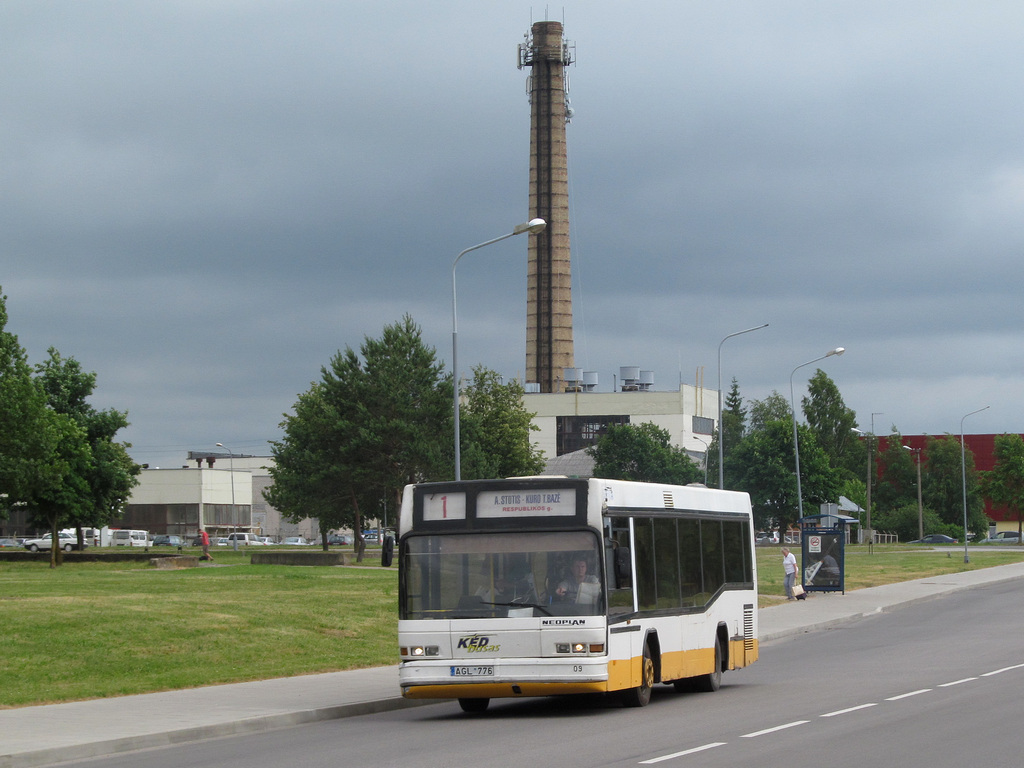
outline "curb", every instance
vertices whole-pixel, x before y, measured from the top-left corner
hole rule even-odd
[[[844,625],[869,617],[885,613],[897,608],[935,599],[978,586],[987,586],[1022,580],[1020,575],[1009,575],[998,578],[987,579],[980,583],[955,584],[949,583],[938,589],[924,594],[878,601],[875,605],[856,611],[825,617],[816,622],[803,623],[798,626],[784,628],[769,632],[759,631],[759,642],[763,643]],[[941,577],[930,577],[916,582],[925,585],[933,585],[941,582]],[[899,582],[874,589],[884,590],[888,587],[904,587],[915,582]],[[760,610],[785,610],[788,604],[781,604]],[[858,591],[853,591],[844,596],[856,595]]]
[[[206,726],[199,726],[164,732],[91,742],[73,746],[58,747],[0,756],[0,768],[38,768],[63,762],[108,756],[146,749],[189,743],[229,736],[241,735],[323,721],[391,711],[437,703],[435,700],[410,700],[399,697],[389,698],[265,716],[260,716]]]

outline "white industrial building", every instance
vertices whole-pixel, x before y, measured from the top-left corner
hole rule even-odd
[[[704,466],[707,452],[714,435],[718,408],[718,391],[680,383],[677,390],[655,391],[653,372],[631,367],[623,367],[612,392],[596,392],[597,374],[571,369],[565,370],[566,392],[556,393],[527,392],[524,396],[524,406],[528,412],[535,413],[532,422],[538,429],[531,434],[531,442],[542,451],[547,461],[582,450],[594,444],[614,424],[630,424],[651,423],[669,432],[671,444],[686,451],[700,466]]]
[[[188,463],[178,468],[144,468],[132,493],[122,519],[111,527],[144,529],[155,535],[165,533],[192,537],[202,528],[212,535],[223,535],[234,531],[251,532],[278,539],[290,536],[302,536],[312,541],[320,537],[316,518],[307,518],[297,523],[291,523],[266,501],[262,492],[271,485],[269,469],[273,464],[273,457],[209,452],[188,452]]]

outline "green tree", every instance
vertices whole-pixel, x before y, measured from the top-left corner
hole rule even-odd
[[[725,437],[724,448],[728,448],[739,443],[745,433],[747,416],[747,411],[744,407],[737,380],[733,377],[729,392],[725,398],[722,416],[722,430]]]
[[[853,431],[857,424],[855,411],[847,407],[834,381],[822,369],[817,369],[808,386],[808,395],[802,398],[802,409],[810,429],[814,434],[818,444],[825,452],[831,465],[851,475],[859,474],[865,460],[864,451]]]
[[[648,422],[638,424],[612,425],[594,446],[586,450],[595,459],[594,476],[604,478],[683,485],[703,481],[703,474],[682,448],[672,446],[669,431]]]
[[[874,488],[873,504],[879,511],[894,510],[912,504],[917,507],[917,471],[914,457],[911,451],[904,448],[901,434],[894,429],[885,441],[885,449],[876,455],[879,475]],[[924,467],[922,467],[922,481],[924,476]],[[877,529],[881,526],[872,522]]]
[[[747,411],[744,407],[737,380],[733,377],[730,389],[723,402],[722,420],[708,449],[706,462],[709,477],[718,477],[718,440],[723,438],[722,452],[728,468],[728,456],[732,449],[740,443],[746,430]],[[717,481],[711,484],[717,487]],[[730,483],[725,487],[733,487]]]
[[[799,511],[793,445],[792,421],[788,418],[771,420],[748,434],[733,453],[732,469],[738,479],[734,488],[750,493],[756,524],[759,528],[787,527],[796,523]],[[827,455],[817,444],[813,433],[805,425],[798,425],[798,436],[800,449],[801,488],[805,503],[813,506],[813,510],[805,510],[805,514],[816,513],[821,503],[837,501],[840,487],[839,473],[830,466]]]
[[[22,505],[37,492],[58,482],[63,468],[54,458],[61,435],[59,426],[52,418],[46,406],[46,396],[34,381],[25,351],[18,342],[17,336],[7,331],[8,316],[6,306],[6,296],[0,292],[0,515],[6,517],[13,506]]]
[[[923,473],[923,503],[926,508],[935,511],[944,524],[957,528],[963,534],[964,488],[963,474],[966,467],[967,524],[969,532],[983,535],[988,529],[988,519],[983,510],[984,504],[972,452],[966,448],[961,461],[961,445],[958,437],[947,434],[941,438],[928,438],[925,449],[927,460]]]
[[[748,433],[765,429],[768,424],[775,421],[792,421],[792,410],[786,398],[774,389],[769,396],[762,400],[752,400],[749,410],[749,424]]]
[[[896,507],[887,509],[879,509],[876,516],[873,520],[874,527],[878,530],[896,534],[900,541],[912,541],[918,539],[919,527],[919,512],[916,500],[912,503],[906,503]],[[922,521],[925,533],[946,533],[954,538],[962,537],[962,525],[959,530],[946,524],[931,510],[923,509]]]
[[[866,508],[866,485],[863,477],[845,477],[840,480],[839,494],[845,497],[862,509]]]
[[[1018,522],[1018,533],[1021,534],[1024,527],[1024,439],[1018,434],[1004,434],[995,436],[994,451],[994,466],[992,470],[982,473],[982,486],[985,493],[995,505],[1004,507]]]
[[[385,327],[380,339],[365,338],[358,354],[350,348],[336,354],[309,391],[299,396],[294,413],[283,420],[284,439],[272,444],[276,467],[270,471],[275,484],[264,494],[269,502],[293,520],[315,515],[321,518],[321,531],[347,523],[357,532],[356,547],[358,560],[363,556],[362,519],[390,501],[397,509],[404,484],[452,476],[452,449],[451,378],[444,375],[433,348],[423,344],[421,329],[406,315],[401,322]]]
[[[88,475],[91,457],[85,430],[70,416],[49,410],[47,415],[58,438],[57,448],[46,464],[57,473],[48,472],[51,482],[38,485],[25,502],[33,518],[47,527],[51,534],[51,568],[62,565],[63,553],[59,546],[59,529],[72,521],[87,516],[90,506]]]
[[[465,405],[460,408],[460,426],[462,447],[461,468],[463,479],[498,478],[539,474],[544,468],[543,453],[530,442],[530,431],[539,429],[532,424],[533,415],[523,407],[524,388],[517,379],[505,384],[498,373],[482,366],[475,366],[471,383],[463,391]]]
[[[113,409],[97,410],[87,401],[95,389],[96,373],[83,371],[79,362],[73,358],[64,359],[56,349],[50,347],[48,360],[36,367],[37,381],[44,393],[50,409],[71,419],[78,425],[84,437],[85,454],[69,466],[69,472],[63,480],[72,487],[76,501],[60,519],[61,524],[76,527],[79,547],[84,546],[82,526],[102,527],[121,516],[141,469],[128,455],[128,444],[115,442],[116,433],[129,425],[126,413]]]
[[[274,484],[263,493],[267,501],[293,523],[311,516],[318,521],[326,550],[326,531],[351,525],[355,531],[361,531],[359,496],[362,490],[356,471],[342,460],[345,446],[344,435],[351,423],[327,401],[323,382],[313,382],[307,391],[299,395],[291,415],[287,415],[281,424],[284,434],[282,440],[271,443],[276,465],[269,470]],[[362,539],[356,536],[357,559],[362,559]]]

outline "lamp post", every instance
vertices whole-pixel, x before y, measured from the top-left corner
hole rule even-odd
[[[862,532],[866,532],[870,554],[872,550],[874,536],[871,521],[873,474],[873,459],[876,443],[876,437],[874,431],[874,416],[883,415],[883,412],[872,412],[871,417],[871,431],[866,433],[856,428],[852,428],[853,431],[863,436],[867,441],[866,495],[866,525]]]
[[[233,469],[233,451],[225,446],[224,444],[218,442],[215,446],[225,448],[229,451],[229,467],[231,486],[232,510],[232,518],[236,515],[235,498],[234,476]],[[237,552],[238,546],[237,535],[233,537],[233,549]],[[237,525],[233,525],[234,533],[237,534]]]
[[[921,467],[921,453],[922,449],[904,445],[903,448],[915,454],[916,459],[917,481],[918,512],[919,524],[919,539],[924,537],[923,528],[923,507],[922,490]]]
[[[456,268],[459,261],[465,254],[514,236],[525,233],[535,234],[543,231],[546,226],[545,219],[535,218],[528,222],[516,225],[512,232],[470,247],[460,252],[453,262],[452,269],[452,346],[453,352],[452,359],[454,403],[454,464],[456,481],[461,480],[460,419],[460,392],[457,359],[457,320],[456,297]]]
[[[965,446],[964,429],[964,420],[968,417],[988,409],[991,406],[986,406],[964,415],[961,421],[960,429],[961,443],[962,473],[963,505],[964,550],[964,564],[969,563],[968,542],[968,531],[967,524],[968,516],[967,499],[966,476]]]
[[[799,365],[791,372],[790,382],[791,386],[791,399],[793,434],[794,445],[795,465],[797,485],[799,519],[803,518],[802,499],[802,489],[800,472],[797,424],[793,378],[797,370],[801,368],[832,356],[840,356],[845,352],[845,348],[841,347],[837,347],[824,355]]]
[[[711,445],[700,438],[699,438],[694,435],[693,438],[703,445],[704,445],[705,449],[704,454],[704,483],[705,487],[707,486],[708,474],[708,470],[707,466],[708,460],[708,452]]]
[[[718,485],[719,489],[724,489],[724,457],[722,419],[723,409],[721,353],[723,345],[728,339],[767,327],[770,324],[766,323],[759,326],[750,328],[734,333],[728,335],[722,339],[718,347],[718,468]]]

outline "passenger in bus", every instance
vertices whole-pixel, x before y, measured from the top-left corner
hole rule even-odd
[[[596,576],[588,573],[588,566],[586,557],[575,557],[571,563],[569,576],[558,585],[555,590],[556,602],[570,603],[583,602],[595,602],[599,593],[599,581]],[[595,585],[588,588],[582,585]]]

